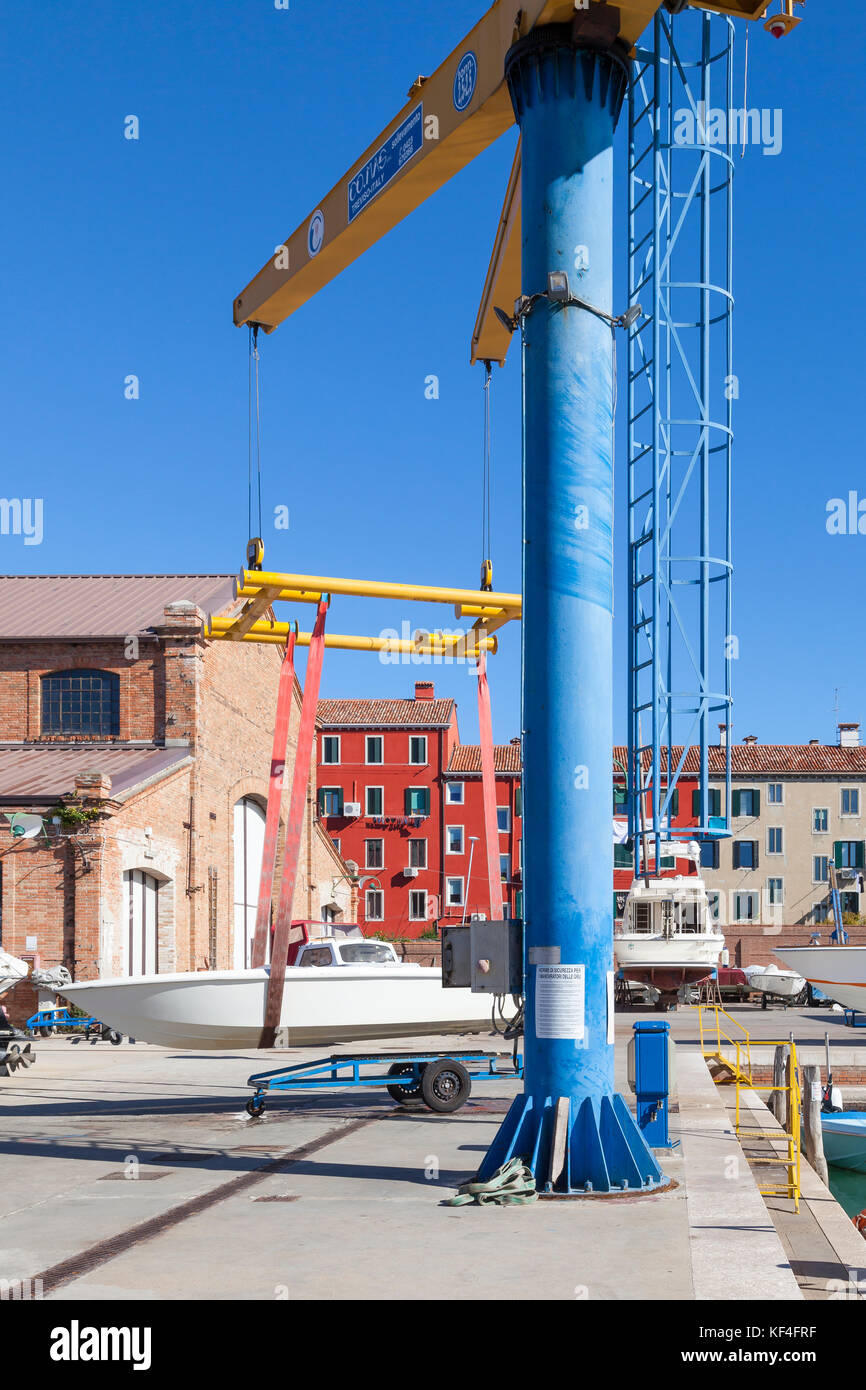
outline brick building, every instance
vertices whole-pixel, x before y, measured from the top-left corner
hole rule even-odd
[[[476,911],[490,915],[485,856],[479,748],[460,744],[455,700],[436,697],[433,683],[418,681],[413,698],[390,700],[320,700],[318,708],[318,806],[320,818],[345,859],[357,863],[362,880],[358,920],[367,933],[380,932],[389,936],[419,937],[437,921],[458,921]],[[520,868],[520,749],[516,741],[494,748],[503,903],[507,916],[522,912]]]
[[[279,649],[253,644],[205,643],[200,635],[202,614],[226,612],[233,606],[231,577],[218,575],[7,577],[0,584],[0,943],[15,955],[67,966],[80,979],[164,971],[241,967],[246,964],[255,918],[280,654]],[[347,866],[315,817],[313,764],[293,916],[351,920],[356,905]],[[16,811],[41,816],[44,828],[34,839],[14,838],[10,821]],[[21,985],[8,998],[13,1018],[30,1012],[33,992]],[[296,682],[289,743],[288,769],[297,737],[300,692]]]

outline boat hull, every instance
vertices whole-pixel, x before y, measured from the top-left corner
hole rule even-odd
[[[798,973],[781,972],[775,973],[751,972],[747,974],[749,988],[767,994],[785,998],[796,998],[805,988],[805,978]]]
[[[844,1112],[822,1114],[822,1127],[824,1151],[827,1162],[835,1166],[859,1172],[866,1172],[866,1112]]]
[[[776,949],[777,955],[829,998],[846,1008],[866,1012],[866,946],[816,946],[812,947],[789,947]]]
[[[636,933],[617,935],[614,940],[615,962],[624,979],[636,983],[648,984],[664,993],[678,990],[683,984],[696,983],[710,976],[717,965],[724,946],[724,939],[719,935],[678,935],[673,938]]]
[[[338,967],[293,967],[286,974],[278,1044],[299,1047],[356,1040],[489,1030],[493,999],[461,989],[442,989],[440,970],[432,967],[392,966],[354,968]],[[68,985],[61,992],[70,1002],[119,1032],[140,1040],[172,1048],[214,1050],[257,1048],[263,1025],[268,974],[266,968],[257,970],[192,973],[97,981]],[[514,1011],[509,1002],[506,1017]]]

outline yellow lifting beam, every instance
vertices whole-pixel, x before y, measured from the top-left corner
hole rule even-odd
[[[235,597],[252,598],[265,590],[275,592],[280,601],[300,600],[307,602],[318,602],[322,593],[372,598],[395,599],[412,602],[436,603],[480,609],[493,615],[507,613],[509,617],[520,618],[522,611],[522,596],[518,593],[503,593],[437,586],[307,575],[284,574],[242,569],[235,583]]]
[[[495,655],[499,641],[493,636],[486,636],[473,629],[463,633],[418,632],[413,640],[393,637],[371,637],[359,635],[326,633],[324,639],[324,647],[346,650],[409,653],[428,655],[445,655],[477,658],[483,650]],[[237,636],[237,619],[210,616],[206,622],[204,634],[207,639],[229,641],[235,640],[285,646],[292,628],[291,624],[275,622],[254,622],[241,636]],[[312,635],[308,632],[298,632],[295,646],[308,647]]]
[[[513,111],[504,78],[505,57],[513,42],[539,24],[569,22],[584,10],[572,0],[497,0],[431,76],[417,79],[410,90],[408,101],[326,196],[285,241],[276,246],[266,264],[233,302],[235,324],[257,323],[269,333],[318,292],[514,124]],[[638,41],[662,0],[625,0],[618,6],[619,36],[631,47]],[[521,292],[511,279],[519,243],[510,232],[503,249],[502,268],[508,283],[500,286],[496,270],[485,288],[488,301],[509,309]],[[753,20],[764,14],[769,0],[692,0],[699,7]],[[495,330],[489,343],[476,326],[475,357],[504,360],[503,347]]]

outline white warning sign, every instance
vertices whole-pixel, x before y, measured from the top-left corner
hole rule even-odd
[[[536,970],[535,1015],[535,1030],[537,1038],[583,1040],[585,1027],[585,965],[538,965]]]

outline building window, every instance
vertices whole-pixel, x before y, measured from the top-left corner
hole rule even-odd
[[[446,782],[446,804],[451,805],[464,805],[464,784],[461,782]]]
[[[451,854],[464,854],[464,826],[448,826],[446,829],[446,853]]]
[[[813,808],[813,833],[819,834],[828,832],[828,826],[829,812],[828,808]]]
[[[769,783],[767,788],[768,798],[768,803],[776,805],[783,804],[783,783]]]
[[[712,921],[719,922],[720,912],[721,894],[717,891],[707,892],[707,899],[710,917]]]
[[[327,765],[340,764],[340,736],[331,736],[322,736],[322,764]]]
[[[834,863],[836,868],[862,869],[864,865],[864,841],[840,841],[834,843]]]
[[[367,786],[365,789],[365,814],[368,816],[383,816],[383,787],[379,786]]]
[[[446,906],[462,906],[464,899],[463,895],[464,887],[464,881],[462,877],[446,878]]]
[[[738,869],[755,869],[758,865],[758,841],[733,841],[733,868]]]
[[[783,854],[783,827],[769,827],[767,833],[767,850],[768,854]]]
[[[825,900],[813,904],[812,911],[812,920],[814,924],[824,923],[828,920],[829,910],[829,903]]]
[[[416,816],[429,816],[429,787],[413,787],[405,789],[404,800],[404,814],[409,817]]]
[[[672,820],[677,817],[679,812],[679,788],[675,787],[670,795],[668,804],[667,817]],[[668,795],[667,787],[663,785],[662,792],[662,806]]]
[[[423,869],[427,868],[427,839],[410,839],[408,843],[409,853],[409,867]]]
[[[759,791],[756,789],[741,788],[732,790],[732,817],[746,817],[753,818],[759,816],[760,804]]]
[[[383,736],[367,736],[365,740],[365,760],[368,765],[373,764],[377,765],[383,763]]]
[[[425,890],[412,890],[409,895],[409,916],[410,920],[415,921],[426,920],[427,914],[427,894]]]
[[[633,853],[631,847],[627,844],[621,844],[615,843],[613,847],[614,856],[613,859],[614,868],[626,868],[631,869],[633,866]]]
[[[384,894],[382,890],[378,889],[367,889],[365,896],[365,915],[367,921],[381,921],[384,917]]]
[[[626,787],[614,784],[613,791],[613,812],[615,816],[626,808],[628,799]]]
[[[318,801],[319,815],[323,817],[343,815],[343,787],[320,787],[318,793]]]
[[[754,893],[735,893],[734,900],[735,920],[740,922],[757,920],[758,915],[758,895]]]
[[[841,788],[841,816],[859,816],[859,788]]]
[[[700,860],[701,866],[707,868],[718,869],[719,865],[719,843],[717,840],[703,841],[700,846]]]
[[[339,837],[331,837],[332,842],[336,849],[339,854],[341,851],[341,842]]]
[[[381,869],[384,865],[384,843],[383,839],[365,839],[365,867],[369,869]]]
[[[829,881],[829,860],[828,856],[813,856],[813,883],[824,883]]]
[[[721,812],[721,788],[708,788],[707,816],[719,816]],[[700,815],[700,789],[694,788],[692,794],[692,817],[697,820]]]
[[[425,765],[427,762],[427,740],[426,736],[411,736],[409,742],[409,762],[413,765]]]
[[[783,893],[783,879],[779,878],[769,878],[767,881],[767,901],[770,906],[777,906],[782,905],[784,900]]]
[[[840,894],[840,903],[842,914],[853,914],[859,916],[859,906],[860,894],[857,892],[844,892]]]
[[[52,673],[41,678],[41,731],[43,735],[59,734],[82,735],[93,737],[115,737],[119,735],[119,676],[115,673],[97,670],[79,669]]]
[[[510,829],[510,810],[508,806],[497,806],[497,826],[499,833],[507,833]]]
[[[500,854],[500,877],[502,881],[507,882],[510,880],[510,856],[507,854]]]

